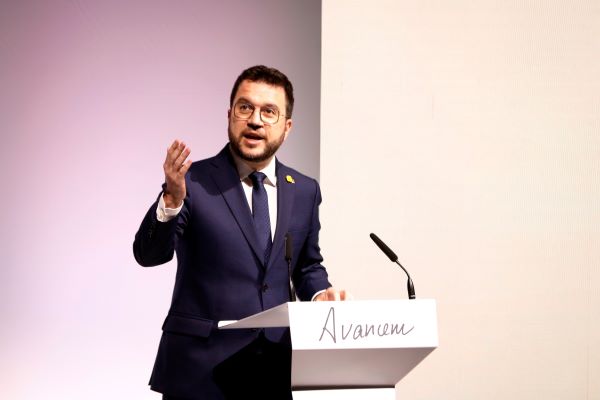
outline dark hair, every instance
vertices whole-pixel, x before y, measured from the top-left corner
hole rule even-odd
[[[274,68],[267,67],[263,65],[258,65],[246,69],[239,75],[235,82],[230,95],[230,107],[232,107],[235,96],[242,81],[247,80],[253,82],[263,82],[275,86],[284,87],[286,98],[286,118],[291,118],[294,104],[293,87],[286,75]]]

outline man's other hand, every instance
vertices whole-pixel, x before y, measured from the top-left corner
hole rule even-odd
[[[325,291],[317,295],[314,299],[314,301],[341,301],[352,300],[353,296],[345,290],[339,290],[339,291],[332,287],[330,287]]]

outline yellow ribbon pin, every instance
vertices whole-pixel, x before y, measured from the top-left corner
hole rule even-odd
[[[292,176],[288,175],[286,177],[286,181],[290,183],[295,183],[295,182]]]

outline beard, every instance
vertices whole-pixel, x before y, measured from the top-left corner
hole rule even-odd
[[[263,151],[255,154],[244,152],[241,143],[244,137],[242,133],[236,139],[230,127],[228,129],[228,134],[231,150],[244,161],[253,162],[262,162],[267,160],[274,156],[277,151],[283,143],[285,139],[285,135],[281,134],[279,138],[272,141],[265,141]]]

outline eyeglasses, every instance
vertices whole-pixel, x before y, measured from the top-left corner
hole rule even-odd
[[[259,107],[259,112],[260,118],[262,122],[269,125],[273,125],[278,123],[280,117],[285,117],[285,115],[280,114],[280,111],[276,107],[272,106]],[[254,112],[256,108],[255,106],[245,101],[239,101],[234,105],[233,110],[234,115],[236,119],[242,120],[246,120],[250,119]]]

